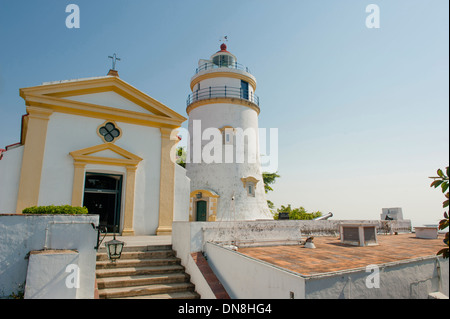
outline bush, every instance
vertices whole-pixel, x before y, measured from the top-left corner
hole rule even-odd
[[[49,205],[51,206],[35,206],[26,208],[21,212],[24,214],[69,214],[73,215],[80,214],[87,214],[88,212],[87,208],[85,207],[74,207],[69,205],[65,205],[59,206]]]
[[[291,208],[291,204],[287,206],[282,205],[281,208],[277,209],[277,212],[273,214],[274,219],[278,221],[279,215],[279,213],[288,213],[289,215],[289,219],[292,220],[311,220],[318,217],[322,216],[322,214],[320,211],[309,213],[308,213],[304,207],[295,208],[293,209]]]

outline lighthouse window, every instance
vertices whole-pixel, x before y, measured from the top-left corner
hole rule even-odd
[[[258,179],[255,178],[251,176],[247,176],[249,177],[241,178],[241,180],[243,183],[244,188],[246,189],[247,193],[248,196],[255,197],[255,189],[257,182],[258,184]]]
[[[232,145],[233,143],[233,136],[234,128],[233,128],[229,126],[226,126],[220,129],[220,130],[223,135],[223,144],[226,145]]]
[[[255,196],[254,187],[254,183],[252,182],[247,182],[247,190],[248,196],[256,197]]]
[[[240,89],[241,94],[241,98],[244,99],[248,100],[249,98],[249,83],[245,81],[241,80],[241,91]]]
[[[235,62],[233,57],[228,55],[223,54],[213,57],[213,63],[219,67],[232,67]]]

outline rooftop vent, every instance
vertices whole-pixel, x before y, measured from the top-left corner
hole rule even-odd
[[[367,246],[378,245],[376,231],[376,225],[367,223],[342,223],[340,226],[340,231],[341,243],[357,246]]]

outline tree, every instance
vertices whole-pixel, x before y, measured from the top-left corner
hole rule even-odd
[[[449,207],[449,190],[448,192],[449,184],[449,167],[446,167],[446,174],[440,169],[437,170],[437,177],[429,177],[434,180],[430,186],[436,188],[440,186],[442,192],[446,198],[443,203],[443,208]],[[449,233],[447,232],[443,241],[448,246],[440,250],[437,254],[438,255],[442,254],[444,258],[449,258]],[[448,212],[444,212],[444,219],[440,220],[439,225],[439,230],[443,230],[449,226],[449,219]]]
[[[268,193],[269,191],[273,191],[272,187],[270,185],[275,183],[276,178],[278,178],[281,176],[276,173],[278,172],[273,173],[263,172],[262,174],[263,178],[265,193]]]
[[[272,187],[270,185],[275,183],[276,178],[280,177],[281,176],[276,173],[278,172],[273,173],[263,172],[262,174],[264,185],[265,193],[268,193],[269,191],[273,191]],[[271,210],[275,209],[275,207],[272,201],[268,200],[267,201],[268,206]]]
[[[287,204],[289,205],[287,206],[282,205],[281,208],[277,209],[277,213],[274,214],[274,219],[278,219],[279,215],[279,213],[288,213],[289,215],[289,219],[292,220],[311,220],[318,217],[322,216],[322,213],[319,211],[308,213],[306,209],[305,208],[301,206],[297,208],[292,209],[291,204]]]

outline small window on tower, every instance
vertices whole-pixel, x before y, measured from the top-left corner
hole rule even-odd
[[[226,145],[232,145],[233,143],[234,128],[233,128],[230,126],[227,126],[223,127],[219,130],[222,132],[223,138],[223,144]]]
[[[255,186],[253,182],[247,182],[247,195],[253,197],[255,197],[255,193],[254,188]]]
[[[259,181],[255,178],[250,176],[245,178],[240,178],[243,183],[243,185],[247,192],[247,196],[251,197],[255,197],[255,191],[256,185],[258,182]]]

